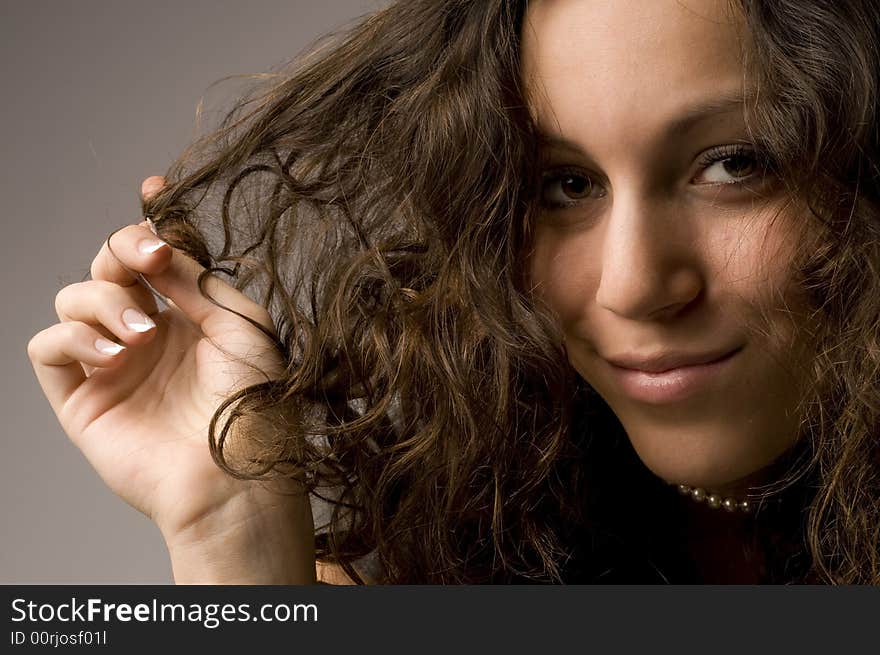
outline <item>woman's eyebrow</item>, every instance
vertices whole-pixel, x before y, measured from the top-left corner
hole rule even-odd
[[[538,144],[540,149],[549,149],[568,150],[580,154],[583,152],[581,147],[577,143],[557,134],[546,133],[542,130],[538,130]]]
[[[671,135],[680,135],[687,132],[701,121],[722,114],[729,113],[737,109],[743,109],[748,101],[754,97],[750,94],[744,94],[740,92],[724,94],[686,106],[674,119],[669,122],[666,128],[666,132]]]
[[[663,131],[667,136],[680,136],[685,134],[703,120],[744,108],[746,103],[754,96],[740,92],[723,94],[685,106],[675,117],[667,123]],[[557,149],[566,150],[578,153],[583,153],[581,146],[575,142],[557,133],[545,131],[539,127],[537,135],[540,148],[545,149]]]

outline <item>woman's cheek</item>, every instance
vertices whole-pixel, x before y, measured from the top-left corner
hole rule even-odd
[[[600,257],[589,234],[563,234],[551,229],[538,229],[533,244],[533,249],[528,261],[530,284],[533,293],[544,301],[557,316],[566,332],[573,326],[582,323],[588,313],[595,295]]]

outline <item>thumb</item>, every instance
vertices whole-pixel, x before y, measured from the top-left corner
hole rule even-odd
[[[141,187],[141,195],[144,200],[148,200],[158,193],[165,185],[165,178],[161,176],[150,176],[143,181]]]
[[[199,264],[179,251],[175,252],[170,266],[162,273],[151,275],[149,282],[141,276],[154,293],[161,296],[166,303],[175,306],[200,327],[205,335],[212,338],[218,337],[228,329],[230,314],[226,309],[219,307],[203,296],[196,279],[205,269]],[[205,281],[205,291],[219,303],[256,321],[273,333],[276,329],[267,311],[240,291],[211,274]],[[144,200],[148,200],[165,186],[166,180],[161,176],[151,176],[142,181],[141,192]]]

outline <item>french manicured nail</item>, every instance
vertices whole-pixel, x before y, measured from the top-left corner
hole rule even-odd
[[[125,349],[126,347],[103,338],[97,338],[94,344],[97,350],[108,355],[115,355]]]
[[[122,319],[126,326],[133,331],[141,333],[146,332],[156,327],[154,321],[137,309],[129,308],[122,313]]]
[[[162,240],[156,239],[144,239],[139,242],[138,249],[142,254],[151,254],[168,244]]]

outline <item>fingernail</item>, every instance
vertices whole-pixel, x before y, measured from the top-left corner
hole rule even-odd
[[[138,310],[131,308],[127,308],[122,315],[122,319],[126,326],[133,331],[141,333],[146,332],[156,327],[154,321]]]
[[[138,243],[138,250],[143,254],[151,254],[168,244],[162,240],[154,239],[144,239]]]
[[[126,347],[103,338],[97,338],[94,344],[97,350],[105,354],[111,355],[115,355],[125,349]]]

